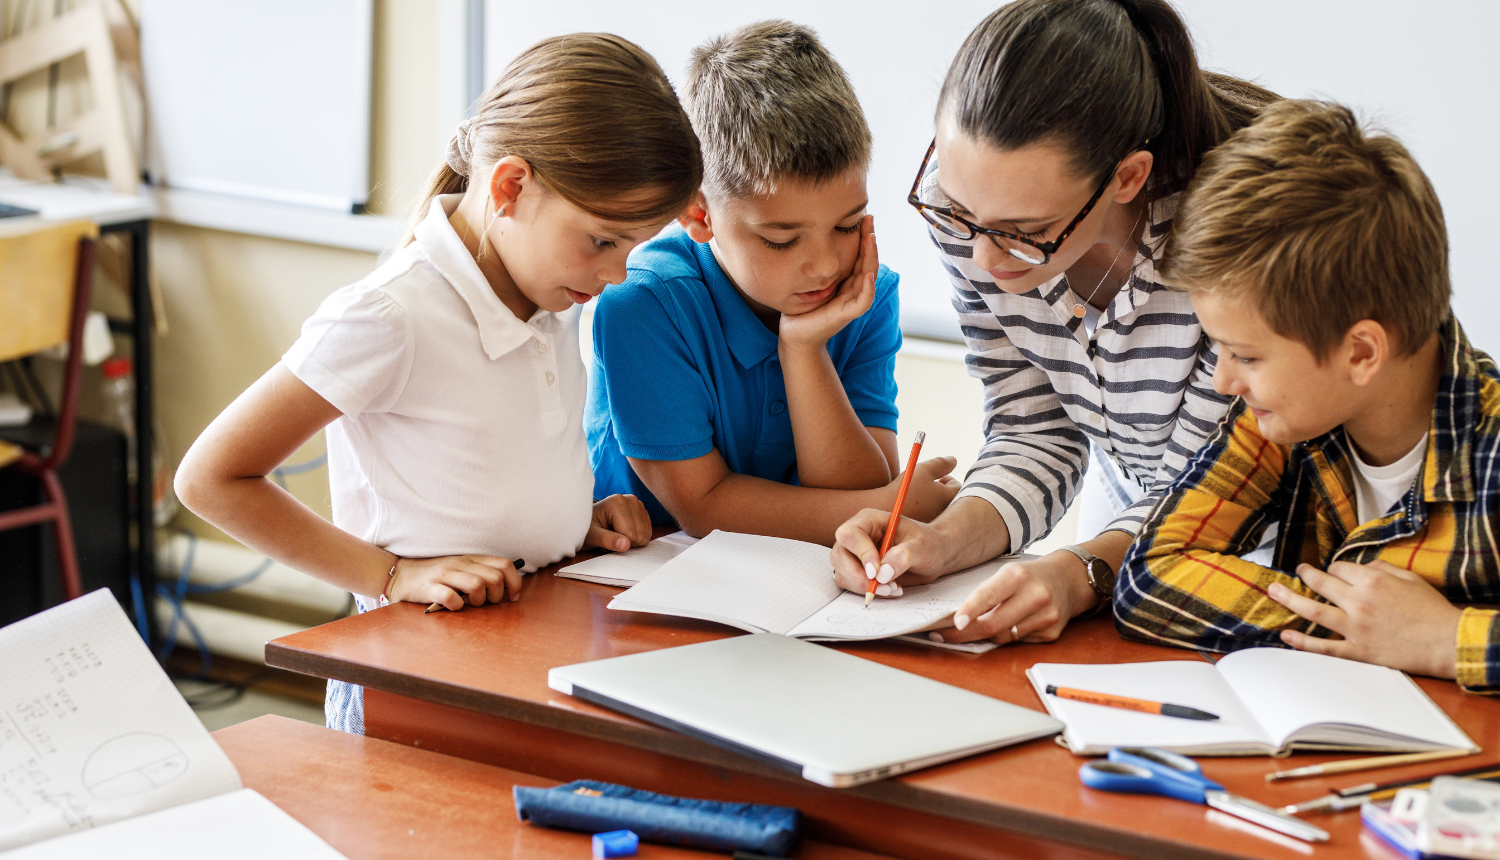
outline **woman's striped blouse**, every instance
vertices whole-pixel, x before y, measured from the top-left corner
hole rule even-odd
[[[1151,205],[1130,278],[1101,316],[1093,340],[1072,310],[1074,296],[1065,274],[1022,296],[1005,293],[972,260],[972,243],[931,231],[955,288],[954,303],[969,350],[967,367],[983,383],[985,444],[959,496],[977,496],[993,504],[1007,524],[1015,552],[1047,534],[1061,518],[1080,487],[1092,443],[1144,489],[1146,494],[1108,526],[1136,535],[1145,516],[1223,416],[1229,401],[1212,390],[1215,348],[1201,330],[1186,293],[1171,290],[1156,280],[1155,264],[1180,193],[1176,190]],[[934,166],[924,180],[924,199],[939,200]]]

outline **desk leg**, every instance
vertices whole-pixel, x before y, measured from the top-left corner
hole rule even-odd
[[[909,860],[1102,860],[1110,855],[1080,847],[880,803],[845,790],[827,789],[789,777],[785,783],[527,723],[438,704],[366,687],[364,693],[366,735],[372,737],[562,781],[586,778],[603,780],[667,794],[724,800],[796,806],[803,812],[809,837]]]
[[[155,614],[156,582],[154,535],[154,407],[153,403],[154,371],[153,357],[155,318],[149,281],[149,221],[141,220],[119,226],[130,235],[133,355],[135,402],[134,406],[137,468],[136,506],[137,514],[136,568],[143,596],[148,639],[154,646],[157,640],[157,627]]]

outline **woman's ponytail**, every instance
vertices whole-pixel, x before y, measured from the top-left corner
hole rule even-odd
[[[992,13],[968,37],[950,67],[939,98],[939,121],[953,121],[962,132],[1002,149],[1016,149],[1043,140],[1055,140],[1069,149],[1076,168],[1090,178],[1102,178],[1124,154],[1145,147],[1156,157],[1151,188],[1154,197],[1170,191],[1192,176],[1205,153],[1249,121],[1276,95],[1253,84],[1200,70],[1185,23],[1165,0],[1019,0]]]

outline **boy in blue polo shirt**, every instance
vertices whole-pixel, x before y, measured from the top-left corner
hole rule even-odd
[[[838,525],[863,508],[891,509],[899,479],[894,364],[900,341],[896,274],[879,265],[865,182],[870,153],[869,129],[847,77],[810,30],[780,20],[746,26],[695,49],[687,74],[685,103],[703,149],[704,189],[676,226],[632,254],[626,282],[603,293],[593,325],[595,360],[585,421],[598,496],[631,492],[642,499],[656,522],[674,521],[694,536],[716,529],[773,535],[831,544]],[[957,494],[951,457],[919,464],[904,512],[928,521]]]

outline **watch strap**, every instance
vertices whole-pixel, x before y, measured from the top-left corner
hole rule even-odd
[[[1108,563],[1094,555],[1079,545],[1068,545],[1060,548],[1076,556],[1085,564],[1088,585],[1100,599],[1096,606],[1080,617],[1088,617],[1099,613],[1112,601],[1117,575]]]

